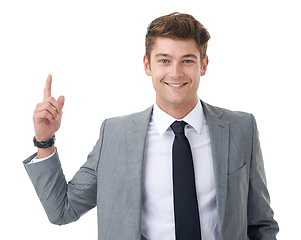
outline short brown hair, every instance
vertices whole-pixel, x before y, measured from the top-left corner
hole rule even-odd
[[[154,45],[156,37],[166,37],[174,39],[194,39],[196,42],[201,54],[201,60],[206,56],[207,43],[210,38],[210,34],[208,32],[201,23],[192,16],[188,14],[183,14],[176,12],[171,14],[160,17],[154,20],[150,23],[148,27],[145,41],[146,53],[147,58],[150,60],[150,57],[153,45]]]

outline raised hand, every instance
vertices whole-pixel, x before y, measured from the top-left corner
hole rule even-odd
[[[64,97],[60,96],[56,101],[51,95],[52,76],[49,73],[46,83],[44,91],[44,97],[43,101],[36,106],[33,117],[35,136],[36,140],[40,142],[49,140],[59,128],[61,123],[62,113],[62,109],[64,105]]]

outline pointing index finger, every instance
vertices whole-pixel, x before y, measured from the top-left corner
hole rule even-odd
[[[44,101],[47,100],[50,96],[51,98],[51,88],[52,80],[52,76],[49,74],[47,78],[46,83],[44,90]]]

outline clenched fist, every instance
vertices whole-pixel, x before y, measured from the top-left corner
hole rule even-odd
[[[44,91],[44,97],[43,101],[36,106],[33,117],[35,136],[36,140],[40,142],[44,141],[48,141],[60,127],[62,115],[62,111],[64,104],[64,97],[60,96],[56,101],[51,95],[52,76],[48,74]]]

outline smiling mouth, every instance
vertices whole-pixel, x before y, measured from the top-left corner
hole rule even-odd
[[[169,86],[176,88],[182,87],[183,86],[187,84],[187,83],[178,84],[168,83],[164,83],[167,84]]]

